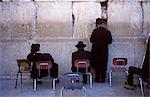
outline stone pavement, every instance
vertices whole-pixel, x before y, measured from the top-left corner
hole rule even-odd
[[[17,89],[14,88],[15,84],[15,80],[1,79],[0,82],[0,97],[60,97],[60,90],[62,87],[62,83],[60,79],[60,81],[56,86],[56,91],[52,90],[52,84],[51,80],[43,80],[43,82],[42,84],[37,86],[37,91],[33,91],[32,85],[32,81],[31,79],[27,79],[23,80],[23,84],[20,83],[20,79],[18,82],[18,86]],[[114,79],[112,83],[112,87],[110,87],[108,82],[104,83],[93,83],[93,88],[90,88],[89,85],[85,85],[85,87],[87,90],[87,97],[141,97],[140,87],[138,87],[134,90],[128,90],[123,88],[123,85],[124,81],[116,78],[117,79]],[[64,97],[84,97],[83,92],[83,90],[64,90]],[[147,97],[149,97],[150,94],[148,89],[145,88],[145,93]]]

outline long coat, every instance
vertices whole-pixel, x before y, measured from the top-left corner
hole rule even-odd
[[[104,28],[105,27],[100,27],[98,28],[93,30],[90,40],[91,44],[92,42],[91,58],[91,64],[92,68],[97,69],[98,69],[98,68],[102,70],[106,69],[107,65],[108,57],[108,44],[112,43],[112,39],[111,32]]]

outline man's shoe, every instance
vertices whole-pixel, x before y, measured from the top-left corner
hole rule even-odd
[[[101,79],[100,82],[101,83],[105,83],[105,79]]]
[[[59,79],[56,79],[56,83],[59,83]]]
[[[96,83],[101,83],[101,81],[99,80],[95,80]]]
[[[38,81],[37,80],[37,84],[42,84],[42,80]]]
[[[83,81],[84,84],[87,84],[87,81]]]
[[[134,90],[134,85],[125,84],[124,87],[125,88],[130,90]]]

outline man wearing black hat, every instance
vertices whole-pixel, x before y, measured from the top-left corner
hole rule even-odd
[[[83,44],[82,40],[81,42],[80,40],[76,46],[78,50],[77,51],[72,53],[72,67],[71,68],[72,72],[76,72],[77,70],[77,69],[74,64],[75,60],[78,59],[89,59],[89,61],[91,57],[91,53],[88,51],[84,50],[84,47],[87,45]],[[80,68],[79,67],[79,72],[84,73],[86,72],[86,69]],[[86,82],[87,79],[87,76],[85,75],[83,75],[84,82],[86,85],[87,80]],[[88,67],[88,71],[90,71],[90,67]]]
[[[105,23],[103,19],[97,18],[96,21],[96,29],[94,29],[91,36],[90,41],[92,43],[91,58],[91,66],[95,71],[95,82],[99,82],[97,83],[101,82],[103,83],[105,82],[106,74],[107,67],[108,55],[108,44],[112,43],[112,39],[111,32],[106,29],[106,27]]]
[[[52,56],[48,53],[37,53],[40,49],[40,44],[32,44],[31,47],[31,52],[27,57],[27,59],[31,61],[32,63],[33,61],[32,71],[31,72],[31,76],[30,77],[34,79],[37,79],[38,77],[38,80],[41,80],[41,77],[46,77],[48,75],[48,71],[46,70],[41,70],[40,73],[41,76],[38,75],[38,69],[36,67],[36,62],[41,61],[51,61],[52,63],[52,68],[50,70],[50,76],[53,78],[57,78],[58,76],[58,64],[54,62],[54,60]],[[41,81],[37,81],[40,83],[41,83]]]

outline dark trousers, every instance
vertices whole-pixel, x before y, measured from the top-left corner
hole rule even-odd
[[[142,74],[142,69],[141,68],[133,67],[132,66],[128,68],[130,69],[128,70],[129,74],[127,78],[127,81],[129,85],[133,85],[134,84],[133,81],[134,74],[141,76]]]
[[[83,75],[83,79],[86,83],[87,81],[87,75],[83,73],[86,73],[86,69],[82,68],[79,68],[78,72],[81,72]],[[72,72],[77,72],[77,68],[75,67],[73,67],[71,68]],[[92,70],[90,69],[92,68],[88,67],[88,72]]]
[[[107,71],[106,67],[103,67],[103,69],[95,68],[95,79],[96,81],[105,80],[106,76],[106,69]]]
[[[40,78],[48,76],[48,71],[46,70],[40,70],[40,77],[38,74],[38,69],[35,68],[37,67],[33,67],[31,73],[31,78],[36,79],[36,78]],[[52,68],[50,70],[50,76],[53,78],[57,78],[58,76],[58,64],[54,63],[53,65],[52,63]]]

